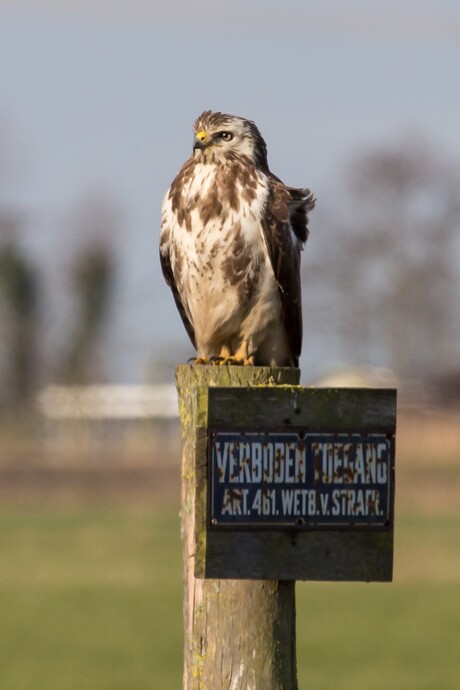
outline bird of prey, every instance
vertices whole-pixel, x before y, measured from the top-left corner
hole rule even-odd
[[[311,190],[288,187],[268,169],[266,144],[254,122],[244,118],[207,110],[199,116],[194,125],[195,138],[193,152],[174,179],[163,201],[160,240],[160,261],[166,281],[170,287],[187,332],[198,354],[195,363],[209,363],[269,366],[297,366],[302,344],[302,328],[300,266],[300,252],[308,237],[307,214],[316,205]]]

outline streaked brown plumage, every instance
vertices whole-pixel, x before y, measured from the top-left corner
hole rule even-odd
[[[307,215],[316,203],[310,190],[287,187],[268,168],[266,144],[253,121],[217,112],[206,111],[194,122],[195,144],[193,154],[184,164],[168,190],[163,203],[160,242],[160,259],[165,278],[170,287],[187,331],[201,361],[217,358],[219,362],[280,366],[297,366],[302,344],[302,328],[300,266],[300,252],[308,236]]]

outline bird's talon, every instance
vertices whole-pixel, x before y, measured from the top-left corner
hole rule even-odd
[[[226,357],[220,357],[217,363],[221,366],[244,366],[248,364],[254,362],[249,362],[249,360],[241,359],[237,357],[233,356]]]

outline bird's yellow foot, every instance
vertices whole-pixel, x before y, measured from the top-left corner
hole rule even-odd
[[[188,360],[187,361],[188,364],[199,365],[206,365],[210,363],[207,359],[202,357],[198,357],[194,358],[193,357]]]
[[[254,356],[248,356],[248,344],[245,340],[240,346],[235,354],[232,355],[229,345],[223,345],[218,356],[212,357],[209,362],[214,365],[225,366],[254,366]]]
[[[219,366],[225,358],[221,356],[214,356],[209,359],[209,363],[210,365]]]
[[[241,366],[242,362],[238,359],[237,358],[232,356],[227,356],[229,357],[224,357],[220,358],[219,365],[224,366],[230,365],[233,366]]]
[[[210,364],[220,366],[254,366],[254,357],[252,356],[248,358],[242,359],[232,356],[218,356],[210,359]]]

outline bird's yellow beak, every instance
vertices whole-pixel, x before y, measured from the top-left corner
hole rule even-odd
[[[206,132],[204,130],[200,130],[195,136],[194,150],[198,149],[203,148],[207,145],[207,140],[208,136]]]

